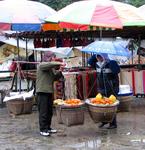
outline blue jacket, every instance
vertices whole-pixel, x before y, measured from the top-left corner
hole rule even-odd
[[[91,55],[93,56],[88,59],[88,64],[95,69],[96,69],[96,61],[97,63],[96,55]]]
[[[116,61],[112,60],[108,60],[110,61],[106,61],[104,65],[101,67],[96,64],[97,76],[97,84],[98,92],[102,93],[103,95],[108,97],[112,94],[116,96],[117,96],[117,95],[119,91],[119,80],[118,73],[120,72],[120,68]]]
[[[117,95],[119,91],[119,79],[118,75],[120,71],[120,67],[119,66],[115,60],[108,60],[100,67],[97,63],[97,59],[95,63],[95,60],[96,56],[94,54],[88,61],[88,62],[92,67],[96,66],[97,76],[97,91],[103,95],[108,97],[112,94],[117,96]]]

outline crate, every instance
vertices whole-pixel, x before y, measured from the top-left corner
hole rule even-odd
[[[95,123],[102,122],[112,122],[113,119],[116,114],[117,110],[117,105],[111,106],[98,106],[92,105],[87,103],[88,109],[90,116]]]
[[[79,106],[70,106],[72,107],[68,106],[64,106],[62,105],[57,107],[56,106],[56,111],[58,123],[61,123],[67,125],[65,126],[80,125],[84,124],[84,110],[83,105]]]

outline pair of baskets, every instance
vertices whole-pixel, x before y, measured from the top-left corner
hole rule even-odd
[[[80,105],[70,106],[60,105],[56,106],[56,112],[58,123],[63,124],[67,125],[65,126],[79,125],[84,124],[84,107],[83,109],[84,104]]]
[[[70,106],[62,105],[57,105],[56,108],[56,112],[58,123],[67,125],[68,126],[83,124],[84,124],[84,103],[81,105]],[[115,104],[107,105],[97,105],[91,104],[89,99],[85,101],[90,115],[92,119],[95,123],[102,122],[112,122],[113,119],[117,112],[117,108],[118,108],[119,101],[117,100]]]
[[[28,97],[25,101],[23,98],[20,98],[12,100],[7,101],[6,103],[9,115],[10,114],[18,115],[23,114],[28,114],[32,112],[33,101],[33,97],[29,98]]]

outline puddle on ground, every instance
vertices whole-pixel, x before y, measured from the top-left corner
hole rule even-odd
[[[65,145],[65,147],[72,148],[76,150],[85,150],[83,149],[88,150],[97,149],[101,147],[101,145],[105,142],[106,144],[106,140],[104,141],[98,138],[98,139],[91,140],[83,142],[82,142],[75,144],[69,145]],[[107,137],[108,143],[110,141],[109,137],[108,139]]]
[[[117,141],[119,142],[115,142],[115,143],[111,140],[115,140],[110,136],[104,136],[101,138],[97,138],[90,140],[81,142],[74,144],[66,145],[63,147],[71,148],[75,150],[93,150],[100,149],[104,147],[105,148],[106,146],[110,148],[113,148],[114,146],[119,148],[121,144],[122,147],[130,149],[132,145],[133,147],[134,145],[134,149],[136,149],[140,147],[141,148],[143,146],[145,146],[145,141],[144,137],[142,140],[142,138],[138,139],[132,139],[124,140],[124,138],[122,139],[119,140],[121,141],[118,141],[119,139]]]

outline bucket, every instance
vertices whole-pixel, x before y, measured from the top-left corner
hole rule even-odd
[[[129,93],[119,94],[118,97],[119,102],[120,100],[120,104],[118,106],[118,112],[126,112],[130,111],[131,107],[131,103],[133,98],[133,93],[131,92]]]

